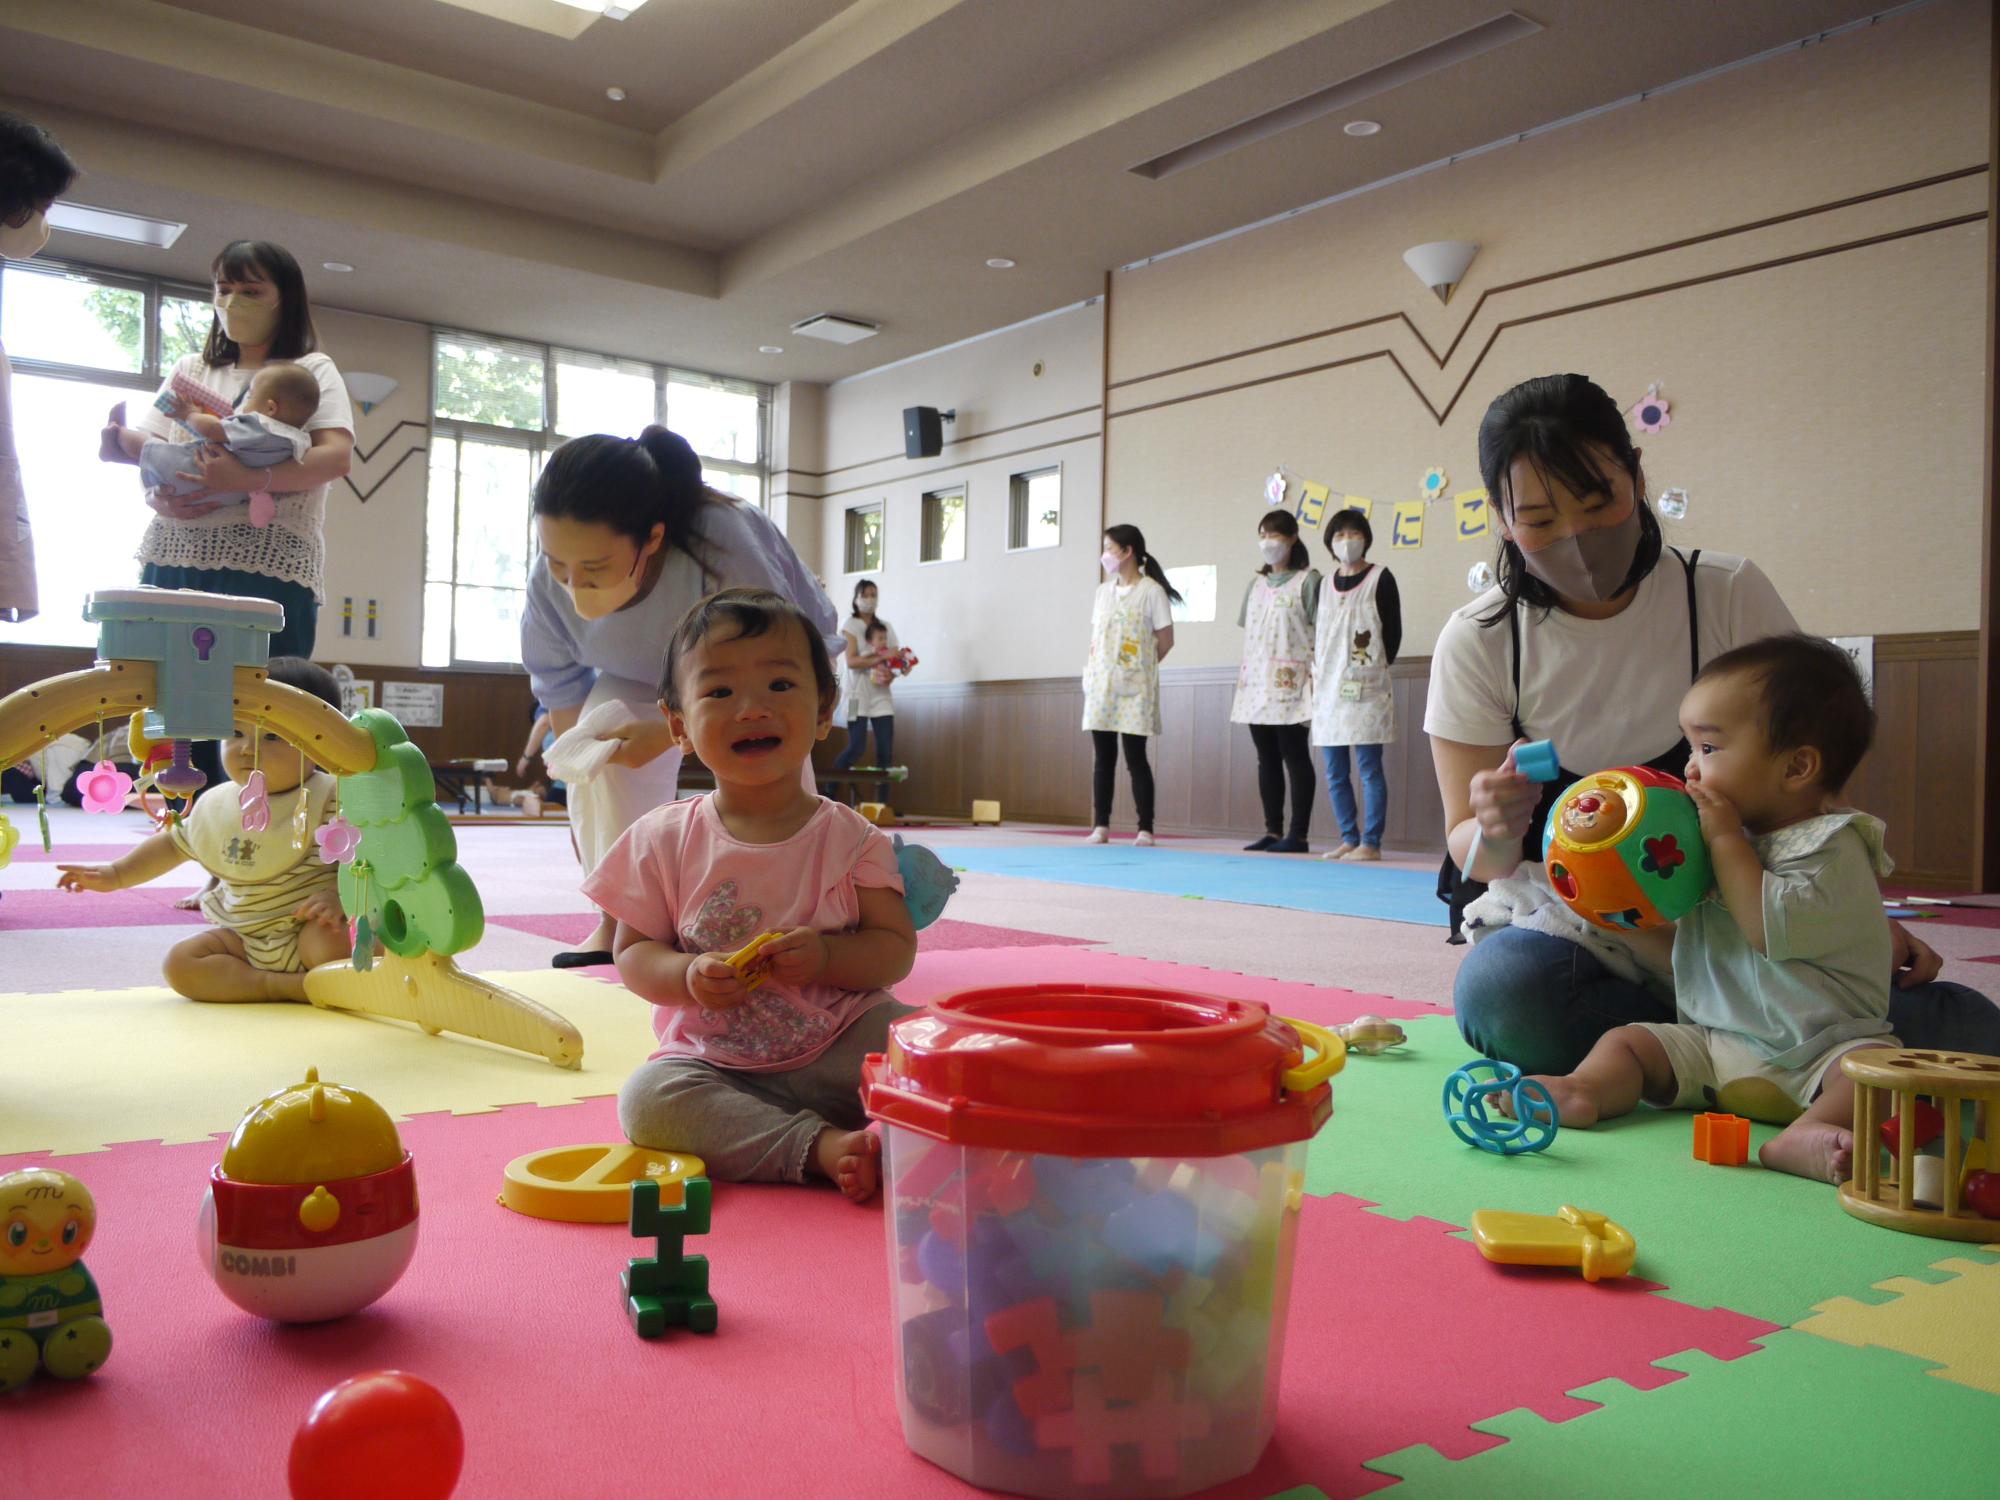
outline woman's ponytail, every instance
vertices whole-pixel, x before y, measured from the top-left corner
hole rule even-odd
[[[1159,584],[1174,602],[1183,602],[1183,596],[1172,586],[1157,559],[1147,551],[1143,533],[1135,526],[1121,524],[1106,528],[1103,535],[1117,546],[1133,552],[1143,573]]]
[[[707,543],[700,525],[701,510],[714,498],[702,482],[700,461],[684,438],[662,427],[649,425],[637,440],[596,433],[563,443],[550,456],[533,488],[534,513],[605,525],[644,547],[657,524],[664,528],[664,544],[694,557],[708,575]]]

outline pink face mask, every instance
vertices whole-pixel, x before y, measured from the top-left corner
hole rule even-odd
[[[1121,567],[1121,558],[1115,553],[1107,549],[1100,557],[1100,562],[1104,571],[1109,574],[1117,574]]]

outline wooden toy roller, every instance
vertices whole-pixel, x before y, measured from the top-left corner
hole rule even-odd
[[[1856,1084],[1854,1107],[1854,1177],[1838,1189],[1844,1210],[1877,1225],[1915,1234],[1988,1243],[2000,1243],[2000,1222],[1974,1211],[1962,1198],[1968,1144],[1963,1133],[1964,1104],[1976,1103],[1984,1117],[1984,1159],[1988,1168],[2000,1163],[2000,1058],[1975,1054],[1915,1049],[1868,1048],[1844,1054],[1839,1065]],[[1915,1164],[1921,1130],[1907,1127],[1917,1118],[1918,1096],[1935,1099],[1943,1121],[1943,1163],[1940,1206],[1930,1208],[1917,1202]],[[1884,1123],[1902,1121],[1893,1133],[1895,1142],[1886,1174],[1882,1168]]]

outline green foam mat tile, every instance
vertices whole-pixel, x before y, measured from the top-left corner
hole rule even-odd
[[[1491,1500],[1525,1497],[1616,1496],[1620,1500],[1684,1500],[1690,1496],[1754,1496],[1758,1500],[1830,1500],[1850,1496],[1921,1496],[1925,1500],[1984,1500],[2000,1490],[2000,1401],[1983,1393],[1931,1379],[1926,1362],[1877,1348],[1853,1348],[1787,1329],[1762,1338],[1762,1351],[1727,1363],[1695,1351],[1657,1362],[1685,1377],[1643,1392],[1613,1378],[1571,1392],[1600,1408],[1558,1424],[1519,1409],[1473,1425],[1506,1441],[1455,1463],[1422,1446],[1371,1459],[1367,1467],[1404,1480],[1392,1493],[1400,1500],[1460,1496]]]
[[[1816,1303],[1843,1294],[1869,1303],[1885,1300],[1873,1284],[1898,1276],[1929,1282],[1943,1279],[1930,1268],[1946,1249],[1940,1241],[1874,1227],[1843,1212],[1832,1187],[1756,1167],[1754,1149],[1775,1131],[1755,1125],[1751,1166],[1717,1168],[1692,1159],[1692,1115],[1647,1109],[1589,1130],[1563,1130],[1543,1153],[1504,1158],[1460,1143],[1443,1119],[1442,1094],[1446,1076],[1472,1056],[1450,1017],[1406,1018],[1407,1046],[1373,1057],[1352,1056],[1334,1082],[1335,1114],[1310,1149],[1305,1187],[1311,1194],[1352,1194],[1393,1218],[1427,1217],[1463,1227],[1481,1207],[1553,1214],[1566,1203],[1602,1212],[1631,1231],[1639,1245],[1634,1274],[1665,1284],[1663,1295],[1697,1306],[1725,1308],[1789,1327],[1812,1312]]]

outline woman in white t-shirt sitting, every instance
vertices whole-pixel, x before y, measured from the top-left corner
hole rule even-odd
[[[157,514],[140,541],[141,583],[269,599],[285,608],[285,627],[271,641],[271,656],[312,657],[318,608],[324,594],[324,520],[329,487],[350,472],[354,420],[346,387],[331,358],[319,352],[304,279],[296,259],[284,248],[270,242],[236,240],[211,263],[216,314],[203,351],[177,360],[154,402],[144,406],[130,426],[147,435],[178,442],[196,441],[197,435],[183,425],[192,407],[175,389],[176,377],[189,380],[233,404],[267,361],[292,361],[314,375],[320,391],[317,409],[303,425],[311,444],[302,458],[259,469],[247,468],[222,448],[210,449],[183,477],[201,488],[177,496],[164,489],[148,492],[147,502]],[[113,407],[100,455],[107,462],[135,463],[118,443],[126,403]],[[275,512],[267,526],[253,525],[239,496],[259,491],[275,495]],[[234,504],[213,496],[238,496]]]
[[[1480,468],[1502,541],[1496,586],[1449,617],[1435,646],[1425,722],[1445,811],[1451,864],[1465,871],[1455,895],[1476,942],[1456,977],[1455,1003],[1460,1029],[1474,1048],[1533,1073],[1568,1073],[1604,1032],[1625,1022],[1674,1020],[1672,977],[1632,947],[1576,917],[1549,890],[1540,860],[1542,828],[1555,797],[1581,774],[1634,763],[1681,776],[1690,752],[1678,726],[1678,704],[1700,664],[1734,647],[1797,628],[1782,599],[1753,562],[1716,553],[1668,548],[1645,496],[1644,471],[1617,403],[1586,377],[1570,374],[1532,379],[1501,395],[1488,410],[1479,433]],[[2000,1009],[1975,991],[1937,980],[1938,955],[1897,927],[1890,1020],[1904,1044],[2000,1053]],[[1537,785],[1512,768],[1511,744],[1551,739],[1565,769],[1552,784]]]

